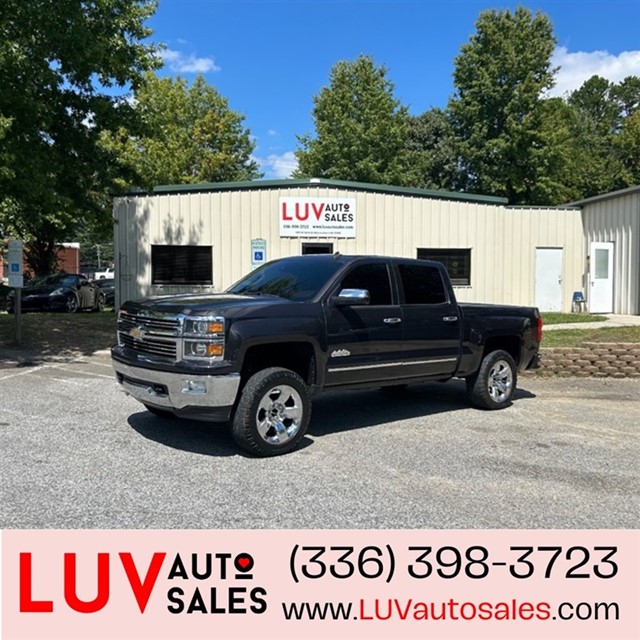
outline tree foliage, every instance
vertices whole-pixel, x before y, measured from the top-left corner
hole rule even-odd
[[[131,112],[121,100],[131,87],[135,88],[146,71],[158,65],[155,46],[143,42],[151,33],[144,23],[155,10],[156,0],[3,0],[0,6],[0,228],[29,240],[28,256],[31,267],[37,272],[49,272],[55,261],[55,244],[69,238],[77,228],[87,224],[110,225],[108,190],[119,173],[117,158],[99,143],[103,132],[130,125]]]
[[[615,146],[621,160],[625,168],[627,185],[640,185],[640,110],[636,110],[629,116],[625,120],[619,134],[614,141]]]
[[[362,55],[353,61],[340,61],[331,69],[329,86],[322,89],[314,99],[313,115],[316,135],[299,136],[300,147],[296,152],[299,165],[295,175],[299,177],[319,177],[375,183],[404,184],[405,150],[408,127],[407,111],[393,95],[393,85],[387,76],[387,68],[376,66],[371,57]]]
[[[574,179],[581,197],[588,197],[640,183],[637,151],[640,145],[636,121],[640,103],[640,78],[631,76],[616,84],[594,75],[568,97],[568,103],[575,112],[576,121],[572,139],[576,160]]]
[[[199,75],[190,87],[184,78],[159,78],[149,72],[135,94],[134,110],[143,124],[143,128],[137,136],[123,128],[117,135],[105,138],[105,146],[116,151],[132,171],[136,185],[147,188],[163,184],[250,180],[261,176],[257,163],[251,156],[254,146],[249,130],[243,127],[244,117],[230,109],[226,100]]]
[[[543,111],[542,93],[552,87],[554,73],[550,63],[555,41],[550,20],[543,14],[532,15],[528,9],[519,6],[514,12],[493,10],[481,12],[476,24],[476,32],[462,49],[455,62],[454,81],[456,92],[449,105],[454,131],[459,143],[459,152],[467,177],[467,190],[507,197],[513,204],[529,202],[536,198],[535,186],[546,162],[547,142],[541,134]]]
[[[409,116],[409,128],[406,146],[407,152],[406,182],[407,186],[428,189],[440,189],[452,191],[463,189],[466,184],[466,177],[461,170],[457,142],[448,112],[437,108],[433,108],[418,116]]]
[[[640,108],[640,78],[628,77],[617,85],[595,75],[565,99],[547,97],[546,92],[553,86],[555,70],[551,68],[551,56],[555,42],[551,24],[546,16],[519,7],[515,12],[491,10],[481,13],[476,24],[477,30],[456,59],[454,77],[456,92],[445,111],[431,110],[412,120],[407,144],[413,162],[408,172],[415,184],[504,196],[513,204],[553,205],[602,193],[639,183],[637,113]]]

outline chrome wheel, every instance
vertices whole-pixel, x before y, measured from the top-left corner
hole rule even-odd
[[[513,370],[510,364],[505,360],[500,359],[495,362],[489,371],[488,382],[488,391],[492,400],[497,403],[501,403],[507,400],[511,397],[514,380],[513,375]]]
[[[284,454],[295,448],[304,436],[310,420],[311,410],[310,389],[300,375],[288,369],[277,367],[271,367],[259,371],[252,375],[241,389],[231,423],[231,432],[234,439],[239,446],[251,454],[259,456],[272,456]]]
[[[256,426],[259,434],[266,443],[274,445],[284,444],[297,435],[301,425],[304,412],[302,398],[296,389],[288,385],[279,385],[274,387],[263,396],[258,405],[256,413]]]

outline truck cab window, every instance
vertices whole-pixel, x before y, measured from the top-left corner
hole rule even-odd
[[[369,291],[370,299],[370,305],[392,305],[391,287],[388,270],[385,264],[379,263],[377,264],[366,264],[357,266],[349,272],[343,279],[339,289],[365,289]]]
[[[419,265],[399,264],[398,267],[404,293],[405,304],[411,305],[426,304],[440,304],[448,302],[441,274],[437,268],[427,265],[423,266]]]

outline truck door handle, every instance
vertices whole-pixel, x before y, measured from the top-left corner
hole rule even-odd
[[[383,322],[386,324],[397,324],[402,322],[401,318],[394,317],[392,318],[384,318]]]
[[[445,316],[441,319],[445,322],[450,323],[456,322],[458,321],[458,317],[456,316]]]

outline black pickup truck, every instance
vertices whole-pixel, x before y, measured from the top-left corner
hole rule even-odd
[[[268,456],[289,452],[303,436],[310,421],[312,395],[322,390],[391,387],[432,380],[465,379],[471,403],[487,410],[508,407],[516,390],[517,372],[537,366],[543,323],[537,308],[457,303],[446,271],[440,263],[421,260],[336,254],[289,257],[273,261],[253,271],[223,293],[170,296],[125,303],[118,313],[118,344],[112,348],[112,362],[121,387],[154,414],[223,422],[229,421],[236,444],[255,455]]]

